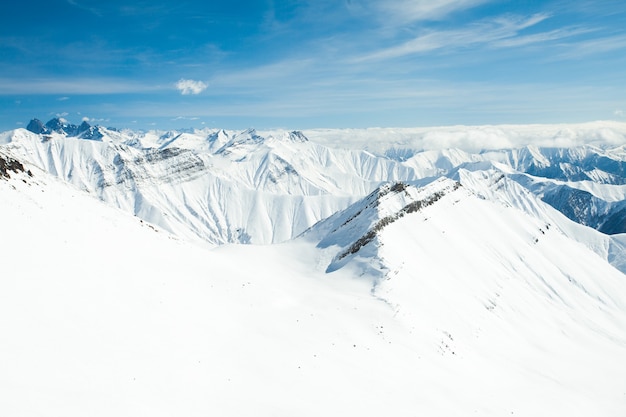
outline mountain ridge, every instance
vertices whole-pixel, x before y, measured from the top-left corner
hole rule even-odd
[[[32,134],[20,129],[0,134],[0,141],[40,167],[98,195],[101,199],[172,231],[193,238],[218,244],[242,241],[232,236],[243,235],[248,243],[276,243],[294,238],[317,222],[363,197],[385,183],[399,181],[424,181],[446,176],[453,178],[458,169],[481,170],[496,168],[575,221],[609,234],[620,234],[626,230],[626,206],[618,201],[626,199],[625,179],[626,155],[622,146],[586,146],[566,148],[547,148],[530,145],[517,148],[472,153],[458,149],[428,150],[391,148],[381,153],[321,145],[308,139],[303,132],[277,132],[262,134],[253,129],[235,132],[218,129],[170,131],[161,133],[110,129],[95,126],[102,136],[91,145],[80,135],[73,137],[62,129],[57,132]],[[228,196],[254,204],[262,210],[240,208],[234,210],[225,206]],[[184,185],[164,196],[158,191],[159,184]],[[292,216],[301,211],[307,214],[296,219],[275,212],[281,204],[287,204],[282,210]],[[59,119],[53,119],[55,125],[77,127]],[[556,182],[568,183],[565,187],[548,186]],[[215,199],[206,195],[207,189],[217,194]],[[577,190],[593,191],[593,197]],[[594,215],[586,208],[590,203],[594,209]]]

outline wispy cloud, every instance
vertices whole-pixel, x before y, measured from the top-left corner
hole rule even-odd
[[[529,17],[513,16],[507,16],[476,23],[464,29],[436,31],[431,30],[401,44],[389,47],[358,58],[357,61],[381,60],[444,49],[465,47],[486,44],[490,44],[494,46],[505,46],[504,42],[510,42],[513,47],[518,34],[523,30],[536,25],[550,17],[547,13],[539,13]],[[540,41],[541,35],[535,35],[536,39],[528,38],[520,44]],[[566,36],[566,32],[559,35]],[[553,32],[552,37],[557,36]]]
[[[99,17],[102,17],[107,14],[115,14],[123,16],[143,16],[160,17],[177,10],[181,10],[185,8],[181,4],[175,5],[155,4],[153,2],[143,1],[136,1],[132,4],[115,4],[115,2],[97,2],[81,0],[66,0],[70,5]],[[94,7],[93,3],[97,3],[98,7]]]
[[[208,88],[208,85],[202,81],[193,80],[189,79],[180,79],[175,85],[177,89],[181,92],[182,95],[195,95],[199,94]]]
[[[367,20],[371,23],[390,30],[403,30],[408,25],[426,21],[441,21],[454,14],[462,12],[486,3],[492,2],[495,0],[387,0],[383,1],[377,0],[347,0],[345,4],[347,12],[353,17]],[[336,1],[330,1],[333,6],[330,10],[332,15],[332,10],[339,10]]]
[[[599,38],[585,40],[574,43],[568,44],[568,51],[559,55],[559,58],[570,59],[575,59],[585,57],[591,55],[600,54],[619,50],[626,49],[626,35],[618,35],[614,36]]]
[[[158,91],[167,89],[163,86],[155,85],[143,84],[129,80],[123,80],[107,78],[83,78],[61,79],[46,78],[22,79],[19,80],[6,78],[0,78],[0,94],[5,94],[9,95],[22,94],[28,95],[37,94],[68,94],[77,95],[100,94],[119,94],[134,93]]]
[[[72,0],[67,0],[67,3],[82,10],[84,10],[97,16],[102,16],[102,12],[101,9],[96,8],[92,6],[84,4],[82,1]]]
[[[471,8],[488,2],[491,0],[388,0],[386,1],[379,1],[373,2],[375,8],[387,18],[391,17],[395,23],[404,23],[425,20],[437,20],[442,19],[453,13]]]
[[[499,47],[503,48],[510,47],[517,47],[548,42],[572,37],[590,33],[596,31],[596,29],[586,28],[564,28],[560,29],[529,35],[513,37],[496,41],[492,45],[495,47]]]
[[[211,80],[211,85],[237,90],[241,88],[251,91],[255,91],[260,88],[275,87],[286,86],[285,81],[294,82],[305,82],[306,79],[311,80],[318,68],[319,63],[315,58],[308,57],[303,59],[295,58],[290,58],[274,62],[269,64],[243,69],[218,72]]]

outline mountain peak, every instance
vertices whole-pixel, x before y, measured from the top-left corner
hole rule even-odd
[[[36,134],[42,134],[49,133],[49,129],[44,125],[42,121],[36,118],[33,118],[29,123],[26,128],[29,131]]]
[[[461,187],[461,183],[442,177],[422,187],[399,182],[386,184],[378,188],[363,199],[355,203],[343,211],[336,214],[314,226],[309,232],[319,240],[318,247],[323,248],[335,247],[340,248],[327,270],[332,272],[342,267],[347,260],[358,253],[376,239],[381,230],[406,215],[419,211],[428,206],[432,205],[443,197]]]
[[[254,128],[249,128],[245,130],[234,135],[233,138],[237,143],[252,142],[256,143],[263,141],[264,138],[260,136]]]
[[[72,128],[76,126],[70,124],[67,120],[63,118],[58,117],[50,120],[46,123],[46,128],[47,126],[50,130],[55,131],[59,133],[68,133],[67,130],[73,130],[70,128]]]
[[[66,119],[61,117],[55,117],[44,124],[41,120],[34,118],[30,121],[26,128],[29,131],[36,134],[49,134],[53,132],[68,136],[69,137],[77,137],[90,140],[97,140],[102,139],[103,135],[98,127],[90,125],[87,120],[83,120],[80,125],[75,125],[71,123]]]
[[[254,128],[250,128],[243,131],[237,133],[232,136],[229,141],[216,151],[217,154],[229,155],[234,151],[239,148],[246,145],[258,145],[264,142],[265,139],[257,133],[257,132]]]
[[[288,133],[288,137],[291,141],[296,142],[307,142],[308,138],[300,131],[292,131]]]
[[[91,126],[88,122],[84,120],[81,125],[77,127],[76,132],[76,136],[83,139],[94,140],[100,140],[103,138],[103,134],[97,126]]]

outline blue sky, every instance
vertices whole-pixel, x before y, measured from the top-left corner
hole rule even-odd
[[[26,0],[3,2],[0,9],[0,130],[24,126],[33,116],[45,120],[60,115],[77,124],[84,119],[94,124],[142,129],[192,127],[246,128],[403,127],[467,124],[570,123],[597,120],[626,120],[626,3],[622,0],[569,1],[449,0],[306,0],[214,1]]]

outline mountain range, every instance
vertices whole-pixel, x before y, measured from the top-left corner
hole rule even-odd
[[[503,149],[420,149],[408,141],[388,140],[392,132],[373,131],[384,139],[364,149],[362,131],[229,131],[218,129],[141,132],[90,126],[80,129],[62,119],[0,133],[0,218],[3,277],[0,281],[0,314],[11,319],[0,322],[2,365],[0,409],[11,415],[312,415],[586,415],[622,416],[626,410],[626,257],[625,196],[626,131],[604,125],[594,126],[595,135],[613,138],[605,143],[547,147],[531,143]],[[549,127],[519,127],[542,136]]]
[[[376,153],[365,150],[326,146],[309,140],[302,132],[271,132],[263,136],[252,129],[239,132],[216,130],[153,132],[136,132],[89,126],[85,121],[80,127],[56,117],[44,125],[35,118],[30,122],[28,131],[20,129],[2,134],[1,140],[27,160],[110,203],[177,234],[217,244],[232,242],[275,243],[290,240],[315,223],[367,194],[383,183],[393,181],[420,181],[441,176],[453,177],[458,169],[499,171],[571,219],[610,235],[626,232],[626,206],[623,202],[626,188],[626,153],[623,146],[605,147],[587,145],[563,148],[529,145],[513,149],[491,150],[470,153],[459,149],[422,151],[408,148],[387,148]]]

